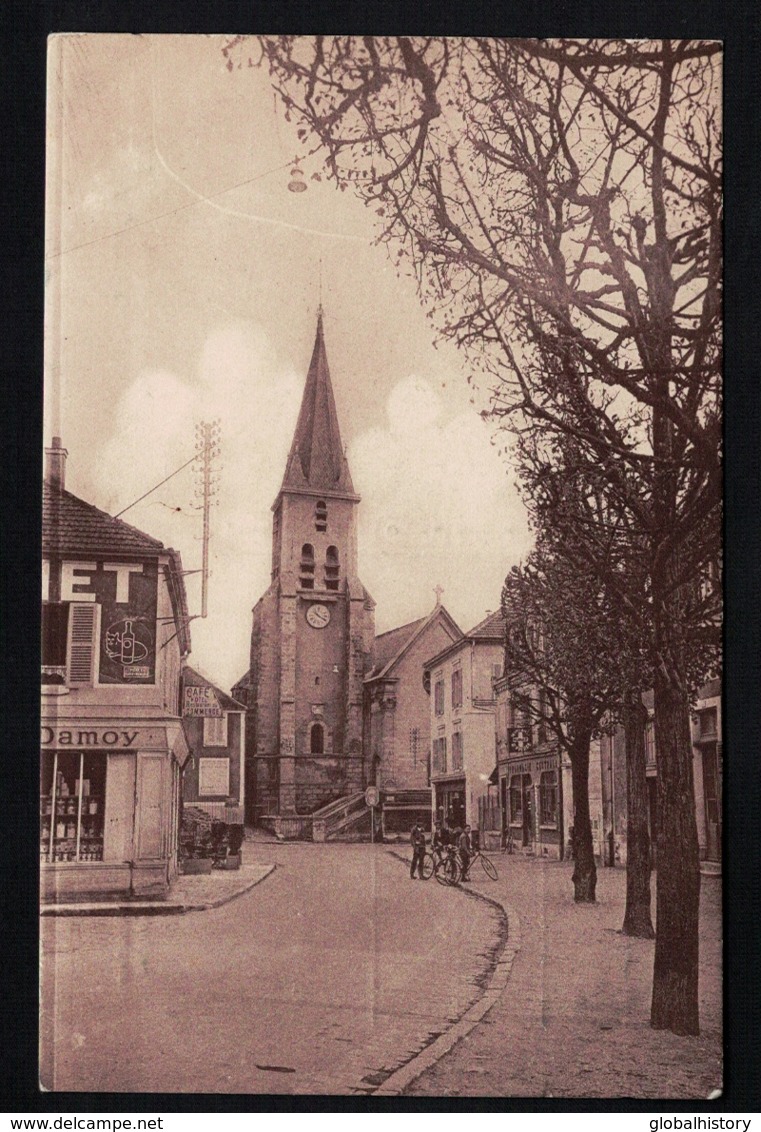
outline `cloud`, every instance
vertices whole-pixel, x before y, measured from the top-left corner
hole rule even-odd
[[[221,444],[218,493],[211,511],[209,618],[192,621],[192,664],[227,689],[248,667],[252,607],[270,583],[271,507],[281,483],[305,379],[278,360],[265,333],[255,324],[236,320],[218,325],[207,336],[195,375],[186,378],[162,369],[144,370],[124,393],[116,406],[114,430],[96,455],[97,482],[109,489],[85,495],[113,514],[170,474],[194,454],[198,421],[220,420]],[[412,375],[398,382],[388,395],[386,422],[357,436],[347,451],[354,483],[361,496],[358,534],[361,577],[376,600],[378,632],[422,615],[433,608],[435,584],[444,586],[443,602],[465,630],[498,605],[502,582],[510,565],[527,552],[529,541],[524,512],[482,420],[471,410],[445,418],[444,402],[428,380]],[[185,570],[198,571],[202,562],[202,524],[197,474],[192,464],[127,512],[124,520],[181,551]],[[191,614],[201,612],[200,574],[186,577]]]
[[[146,370],[128,387],[117,405],[113,433],[97,455],[97,483],[109,486],[108,495],[98,494],[99,505],[113,514],[184,464],[195,452],[197,422],[220,421],[221,453],[216,465],[218,488],[210,517],[210,571],[207,619],[191,622],[192,660],[213,680],[228,689],[248,666],[252,606],[270,582],[271,506],[280,485],[300,400],[304,379],[278,361],[263,330],[249,322],[235,321],[219,325],[207,336],[195,376],[186,379],[165,370]],[[185,570],[199,570],[202,558],[202,520],[197,472],[192,464],[127,512],[124,520],[181,551]],[[200,574],[191,574],[186,578],[191,615],[201,612]]]
[[[442,400],[430,381],[413,375],[396,383],[387,400],[387,422],[360,435],[348,449],[354,483],[362,496],[359,524],[359,553],[362,578],[378,604],[376,615],[379,632],[427,613],[435,601],[433,586],[444,586],[443,602],[465,630],[498,606],[502,583],[509,567],[527,552],[530,542],[525,511],[507,475],[507,467],[490,443],[488,428],[475,411],[464,411],[444,421]]]

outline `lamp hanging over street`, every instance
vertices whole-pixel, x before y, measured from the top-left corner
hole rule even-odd
[[[291,178],[288,184],[288,190],[295,193],[299,193],[305,191],[307,187],[303,172],[296,163],[291,170]]]

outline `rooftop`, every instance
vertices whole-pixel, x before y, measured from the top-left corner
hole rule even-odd
[[[84,501],[66,490],[45,481],[43,487],[42,538],[43,553],[121,553],[157,556],[162,553],[169,553],[163,543]]]

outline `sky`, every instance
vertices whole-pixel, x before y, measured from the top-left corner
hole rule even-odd
[[[68,452],[67,489],[113,515],[127,508],[122,519],[181,551],[185,570],[200,568],[202,523],[195,466],[170,475],[194,455],[198,423],[220,420],[221,452],[211,528],[208,618],[192,620],[192,664],[225,689],[247,670],[252,607],[270,583],[271,505],[280,486],[310,358],[320,300],[339,421],[359,504],[359,571],[375,601],[378,633],[430,612],[441,584],[444,604],[464,631],[498,607],[504,575],[531,547],[526,518],[509,466],[493,444],[492,426],[479,417],[487,396],[469,386],[465,359],[450,343],[435,343],[409,275],[398,276],[383,247],[374,245],[376,217],[358,199],[327,182],[319,155],[304,156],[295,130],[278,108],[266,72],[244,64],[228,70],[223,36],[62,35],[49,40],[46,253],[45,444],[59,434]],[[308,191],[289,193],[290,171],[298,155]],[[200,577],[187,576],[190,613],[200,614]],[[134,501],[169,475],[171,479],[134,506]]]

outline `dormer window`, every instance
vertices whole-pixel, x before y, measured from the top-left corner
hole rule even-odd
[[[326,551],[325,570],[325,588],[328,590],[338,590],[339,586],[339,557],[337,548],[334,546],[329,546]]]
[[[327,529],[327,503],[323,500],[318,500],[318,501],[315,507],[315,529],[319,532],[325,532]]]
[[[300,584],[302,589],[314,589],[314,572],[315,568],[314,549],[313,545],[307,543],[302,546],[300,568]]]

